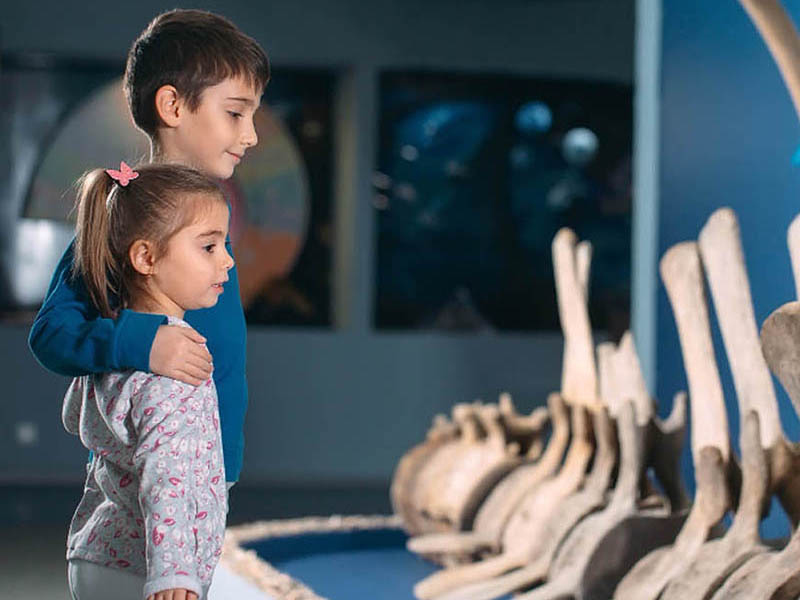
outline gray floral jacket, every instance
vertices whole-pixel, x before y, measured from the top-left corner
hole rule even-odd
[[[136,371],[88,375],[74,379],[64,399],[62,418],[68,432],[78,435],[85,446],[93,452],[83,495],[72,520],[68,536],[67,558],[84,560],[147,577],[143,597],[168,589],[185,588],[201,595],[208,586],[221,554],[227,509],[227,498],[216,392],[212,378],[196,388],[167,377]]]

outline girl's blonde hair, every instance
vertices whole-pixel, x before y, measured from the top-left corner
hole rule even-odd
[[[83,175],[79,181],[75,251],[73,263],[73,275],[83,277],[91,301],[103,317],[115,317],[119,309],[129,305],[132,293],[141,287],[141,275],[134,269],[129,257],[129,249],[136,240],[147,240],[153,243],[157,258],[163,255],[172,236],[198,218],[199,211],[206,210],[215,202],[226,202],[215,180],[191,168],[175,165],[151,164],[135,167],[139,175],[125,186],[118,184],[104,169],[95,169]]]

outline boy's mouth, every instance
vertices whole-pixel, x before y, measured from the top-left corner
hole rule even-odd
[[[228,151],[228,155],[229,154],[235,158],[237,162],[240,162],[243,156],[243,154],[241,155]]]

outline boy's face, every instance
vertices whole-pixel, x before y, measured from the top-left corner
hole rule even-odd
[[[199,105],[194,112],[185,108],[178,125],[172,133],[170,145],[175,146],[166,150],[169,158],[193,167],[209,175],[222,179],[230,178],[248,148],[254,146],[258,140],[255,130],[253,117],[260,104],[260,96],[244,78],[229,78],[203,91]]]

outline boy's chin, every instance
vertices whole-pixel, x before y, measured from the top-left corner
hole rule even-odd
[[[207,161],[198,165],[198,168],[207,175],[218,179],[225,180],[231,178],[234,173],[236,165],[231,161],[225,159],[223,156],[221,159],[213,161]]]
[[[209,174],[218,179],[225,180],[230,179],[233,175],[235,171],[235,167],[221,167]]]

